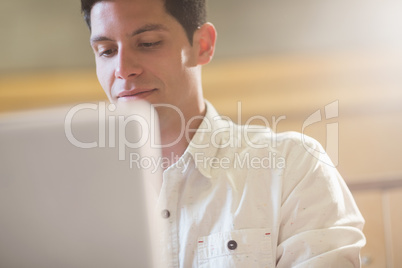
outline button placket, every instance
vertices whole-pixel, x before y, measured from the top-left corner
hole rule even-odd
[[[178,226],[177,228],[178,221],[176,207],[177,209],[178,197],[178,191],[180,184],[184,179],[183,172],[177,166],[173,166],[165,171],[163,174],[163,181],[161,195],[158,204],[159,217],[163,218],[162,219],[162,223],[164,231],[163,235],[164,237],[162,244],[166,251],[167,260],[166,261],[166,267],[179,267],[179,247]]]

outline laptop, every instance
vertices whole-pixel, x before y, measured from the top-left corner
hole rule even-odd
[[[158,193],[151,185],[161,179],[161,170],[156,167],[142,167],[140,159],[160,156],[158,146],[151,146],[150,129],[154,112],[146,102],[137,104],[134,111],[120,110],[111,105],[103,103],[93,103],[0,115],[0,267],[37,268],[55,268],[72,267],[76,268],[103,267],[153,267],[153,260],[151,235],[152,231],[150,215]],[[152,133],[158,133],[156,126]]]

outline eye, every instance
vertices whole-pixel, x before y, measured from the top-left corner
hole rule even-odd
[[[100,58],[101,57],[108,57],[112,56],[115,51],[114,49],[109,49],[101,51],[99,53]]]
[[[144,42],[139,44],[139,47],[146,48],[154,48],[158,46],[162,43],[162,41],[158,41],[156,42]]]

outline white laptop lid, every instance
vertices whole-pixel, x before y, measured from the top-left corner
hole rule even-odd
[[[144,196],[144,179],[158,180],[161,173],[145,171],[131,160],[149,156],[157,157],[159,150],[151,151],[148,139],[145,146],[137,146],[143,137],[144,129],[143,122],[149,120],[150,109],[147,104],[136,105],[135,116],[131,122],[120,120],[118,114],[109,113],[107,105],[101,104],[66,107],[19,113],[0,116],[0,267],[42,267],[87,267],[151,267],[147,206]],[[77,147],[77,143],[82,147],[94,147],[85,149]],[[142,117],[145,121],[135,120]]]

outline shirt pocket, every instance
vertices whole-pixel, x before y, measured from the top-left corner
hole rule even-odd
[[[227,232],[222,232],[199,238],[197,250],[198,252],[198,267],[202,268],[211,267],[217,267],[221,268],[230,267],[262,267],[267,268],[274,267],[273,260],[271,237],[271,233],[270,229],[244,229]]]

